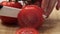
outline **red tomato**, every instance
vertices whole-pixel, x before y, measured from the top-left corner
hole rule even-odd
[[[21,3],[17,3],[17,1],[14,6],[17,8],[22,8],[22,7]]]
[[[17,25],[17,18],[15,18],[4,16],[0,16],[2,21],[2,24],[5,25],[9,26],[12,25],[10,26]]]
[[[33,5],[30,5],[26,6],[22,9],[18,15],[19,26],[20,25],[22,27],[31,27],[36,28],[42,25],[42,24],[44,20],[43,15],[42,17],[43,13],[43,10],[37,6]]]
[[[13,7],[18,8],[22,8],[22,5],[20,3],[16,2],[10,2],[12,8]]]
[[[7,1],[3,1],[1,4],[1,5],[6,6],[7,6],[8,1],[7,3]]]
[[[17,22],[17,18],[14,18],[5,16],[1,16],[1,17],[3,24],[10,25],[8,24],[12,25],[10,24],[16,24]],[[17,2],[15,3],[16,2],[11,2],[3,1],[1,4],[1,5],[6,6],[17,8],[20,8],[18,9],[22,8],[22,5],[21,4]]]
[[[21,28],[23,29],[19,29],[16,33],[17,34],[39,34],[39,33],[36,29],[32,28]]]
[[[15,2],[9,2],[8,1],[7,6],[12,7],[16,8],[14,6]]]
[[[1,4],[1,5],[6,6],[17,8],[20,8],[18,9],[22,8],[22,7],[21,3],[15,2],[12,1],[12,2],[3,1]]]

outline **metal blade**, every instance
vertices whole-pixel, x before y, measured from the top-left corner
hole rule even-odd
[[[15,17],[16,18],[21,9],[19,9],[11,7],[3,6],[2,10],[1,8],[0,11],[0,16],[4,16],[11,17]]]

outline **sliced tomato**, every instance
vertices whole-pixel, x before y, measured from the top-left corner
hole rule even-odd
[[[39,33],[36,29],[32,28],[23,28],[18,30],[17,30],[16,34],[39,34]]]

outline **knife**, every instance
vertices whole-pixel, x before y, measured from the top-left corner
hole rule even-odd
[[[17,18],[17,16],[21,9],[11,7],[5,6],[1,6],[0,4],[0,16],[12,17]]]

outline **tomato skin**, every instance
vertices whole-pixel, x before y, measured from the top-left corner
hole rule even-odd
[[[1,21],[2,19],[2,24],[6,25],[10,25],[13,24],[13,25],[17,23],[17,21],[18,23],[17,18],[15,18],[7,16],[0,16]],[[22,7],[22,5],[21,4],[17,2],[12,2],[14,1],[10,2],[4,1],[1,3],[0,2],[1,5],[11,7],[17,8],[21,9]]]
[[[7,1],[4,1],[0,3],[1,5],[6,6],[7,6],[8,1],[7,3]]]
[[[41,26],[44,21],[44,19],[42,15],[43,15],[43,10],[37,6],[33,5],[30,5],[26,6],[22,9],[18,15],[18,23],[20,26],[21,27],[29,27],[36,28],[40,26]]]
[[[17,23],[17,21],[18,23],[17,18],[15,18],[4,16],[0,16],[1,21],[2,19],[2,24],[6,26],[14,26],[19,25]]]
[[[18,29],[16,32],[16,34],[24,34],[22,33],[27,34],[27,33],[30,34],[39,34],[39,33],[36,29],[32,28],[20,28],[22,29]]]
[[[8,2],[11,4],[7,6],[17,8],[21,9],[22,7],[21,3],[15,2]]]
[[[22,7],[21,3],[12,1],[13,2],[11,2],[4,1],[0,3],[0,5],[12,7],[21,9]]]
[[[18,4],[14,6],[17,8],[22,8],[22,7],[21,3],[15,3]]]
[[[12,1],[10,2],[4,1],[0,3],[1,5],[6,6],[17,8],[21,9],[22,7],[21,3]]]

